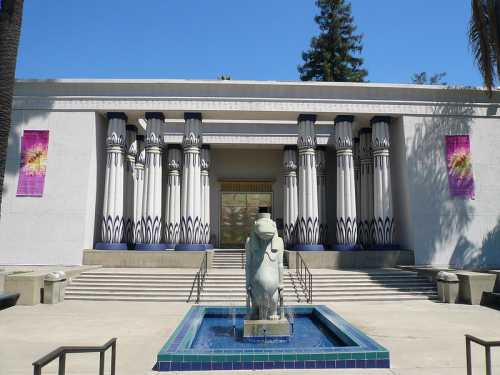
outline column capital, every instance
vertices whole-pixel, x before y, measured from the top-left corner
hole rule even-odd
[[[326,173],[326,147],[324,146],[318,146],[316,149],[316,160],[317,174],[320,175],[325,175]]]
[[[352,149],[353,143],[352,124],[353,126],[354,116],[348,115],[340,115],[335,118],[335,142],[337,151],[348,150]]]
[[[168,146],[167,157],[167,168],[169,172],[172,171],[179,171],[182,167],[182,149],[180,145],[176,144],[173,144]]]
[[[391,118],[386,116],[377,116],[372,118],[371,122],[372,126],[372,147],[374,151],[384,150],[385,149],[389,149],[390,145],[389,126]]]
[[[129,125],[126,125],[126,150],[128,155],[135,159],[135,158],[137,154],[137,127],[134,125],[127,124]]]
[[[120,119],[126,122],[128,121],[128,119],[127,115],[123,112],[107,112],[107,118],[108,120],[115,119]]]
[[[145,139],[144,135],[138,135],[136,136],[137,146],[136,166],[141,166],[142,168],[145,162],[145,156],[144,143]]]
[[[359,132],[360,143],[359,148],[359,155],[360,161],[366,161],[371,162],[372,156],[372,129],[370,128],[362,128]]]
[[[316,146],[316,142],[315,129],[314,127],[316,119],[316,115],[312,114],[300,114],[298,117],[298,136],[297,145],[299,149],[314,149]]]
[[[205,144],[201,146],[200,161],[200,167],[202,171],[208,171],[210,167],[210,155],[209,150],[210,152],[210,146]]]
[[[297,146],[288,146],[288,145],[284,147],[283,156],[283,166],[286,173],[295,172],[297,169]]]
[[[163,113],[161,112],[146,112],[145,115],[146,120],[155,119],[157,119],[163,121],[165,120],[165,117]]]
[[[185,112],[184,115],[185,123],[184,134],[182,144],[184,148],[193,148],[191,149],[199,148],[202,144],[201,125],[202,127],[202,114],[198,112]]]

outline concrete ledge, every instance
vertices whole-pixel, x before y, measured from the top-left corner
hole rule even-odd
[[[459,299],[461,302],[475,305],[480,303],[484,292],[492,292],[495,284],[496,276],[495,274],[474,272],[470,271],[457,271],[455,272],[459,279]]]
[[[410,265],[410,266],[399,265],[398,268],[402,270],[416,272],[419,276],[424,277],[431,281],[435,282],[438,273],[442,271],[450,272],[455,273],[456,271],[455,269],[444,267],[421,266],[414,266]]]
[[[376,268],[395,267],[398,265],[414,265],[414,254],[412,250],[388,250],[372,251],[356,250],[354,251],[314,251],[298,252],[307,264],[309,268],[314,269],[326,268],[335,269],[363,269]],[[295,268],[296,256],[296,251],[287,251],[285,253],[285,258],[288,262],[289,268]]]
[[[83,264],[88,265],[100,265],[104,267],[142,268],[199,268],[206,252],[208,259],[208,269],[212,266],[213,251],[191,251],[187,252],[177,251],[120,251],[114,250],[110,251],[102,250],[83,250]]]
[[[33,270],[23,271],[13,271],[7,274],[5,278],[5,293],[19,293],[20,297],[17,304],[20,305],[34,305],[42,302],[44,283],[44,277],[52,271],[61,270],[65,272],[68,279],[78,276],[82,272],[87,271],[91,269],[100,268],[100,266],[78,266],[72,267],[58,266],[49,267],[53,269],[36,270],[37,266],[32,266]]]
[[[493,291],[496,293],[500,293],[500,270],[490,270],[489,273],[496,275],[496,280],[495,284],[494,289]]]

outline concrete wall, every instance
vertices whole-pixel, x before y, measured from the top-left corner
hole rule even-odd
[[[417,264],[451,265],[456,267],[479,268],[500,266],[500,179],[500,125],[497,119],[470,117],[475,109],[467,105],[454,105],[443,105],[434,107],[434,117],[413,117],[407,116],[403,118],[403,129],[399,128],[397,132],[404,132],[405,146],[409,210],[408,214],[412,230],[408,232],[411,246],[414,250]],[[453,134],[470,134],[474,178],[475,182],[476,196],[474,200],[450,197],[449,193],[445,155],[445,136]]]
[[[97,118],[94,112],[61,112],[18,110],[13,112],[13,123],[9,141],[2,209],[0,220],[0,264],[81,264],[82,256],[82,249],[92,247],[95,229],[96,191],[96,166],[97,162],[96,143]],[[49,130],[48,164],[43,197],[16,197],[19,168],[21,137],[24,129],[37,130]]]
[[[213,147],[211,150],[211,168],[210,172],[211,194],[211,229],[213,241],[217,246],[219,242],[219,226],[220,218],[221,180],[273,180],[273,218],[283,218],[283,197],[282,174],[282,148],[274,149],[222,148]]]

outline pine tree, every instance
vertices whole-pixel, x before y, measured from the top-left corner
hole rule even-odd
[[[351,12],[351,5],[343,0],[317,0],[316,5],[321,13],[315,17],[315,21],[319,26],[321,34],[312,38],[310,49],[302,54],[304,64],[298,67],[301,80],[306,81],[314,80],[319,81],[360,82],[366,77],[367,71],[362,67],[363,59],[359,56],[362,51],[362,35],[355,34],[356,28]]]

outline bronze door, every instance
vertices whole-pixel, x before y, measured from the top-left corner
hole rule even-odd
[[[259,207],[267,207],[270,213],[272,209],[272,192],[221,192],[221,209],[220,232],[220,244],[221,248],[244,248],[245,242],[250,232],[258,211]]]

